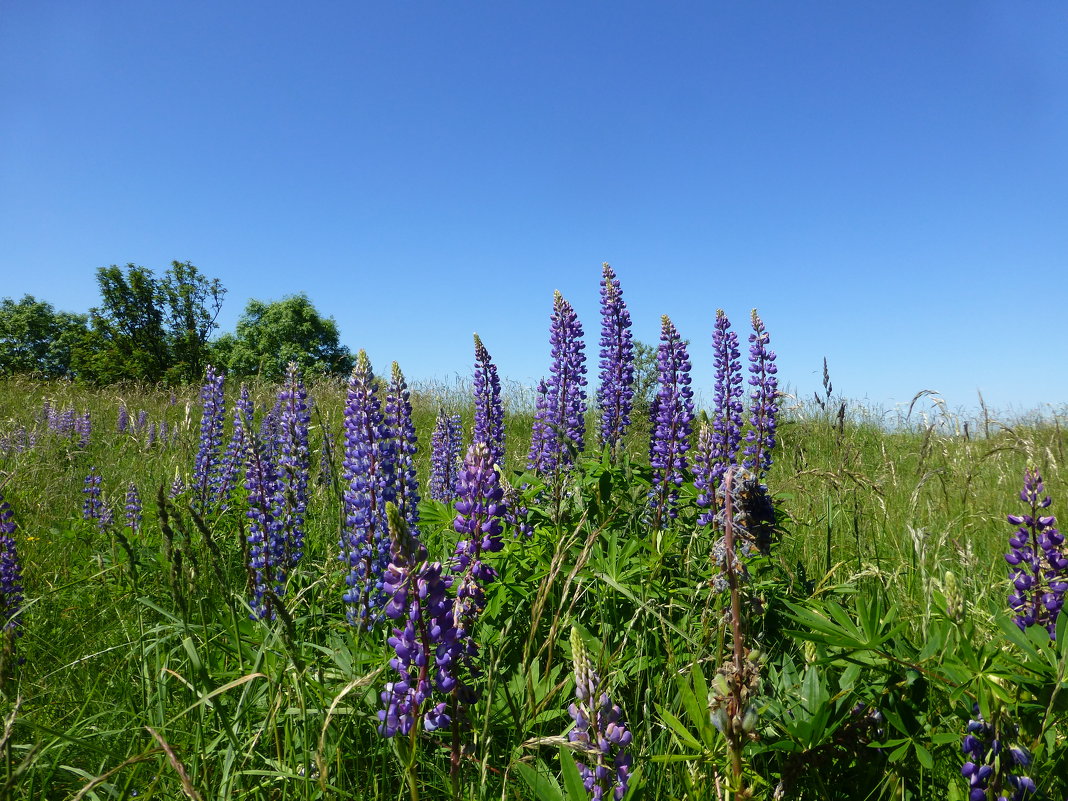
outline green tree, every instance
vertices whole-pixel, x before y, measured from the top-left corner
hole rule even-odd
[[[26,295],[17,303],[10,298],[0,299],[0,374],[33,373],[50,378],[66,377],[72,375],[71,362],[72,350],[87,332],[87,320],[85,316],[63,312],[56,312],[50,303],[37,300],[34,296]]]
[[[96,383],[110,383],[121,380],[178,382],[197,380],[203,372],[210,334],[215,327],[225,290],[217,279],[207,279],[191,263],[174,261],[162,279],[157,279],[151,270],[132,264],[122,268],[115,265],[98,269],[97,278],[101,296],[101,305],[90,309],[90,331],[74,352],[74,368],[79,378]]]
[[[344,375],[352,369],[353,359],[348,348],[340,344],[337,324],[332,317],[323,318],[305,294],[297,294],[272,302],[250,300],[237,324],[235,333],[223,335],[212,346],[212,360],[233,375],[261,375],[268,379],[281,379],[289,361],[295,361],[304,373],[314,372]]]

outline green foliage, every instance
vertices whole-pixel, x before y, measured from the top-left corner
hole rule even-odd
[[[38,300],[30,295],[25,295],[18,303],[9,298],[0,299],[0,374],[7,375],[22,373],[36,374],[46,378],[59,378],[71,376],[72,371],[71,361],[72,349],[87,333],[87,318],[83,315],[55,311],[51,304]]]
[[[585,796],[575,764],[583,754],[567,741],[574,687],[568,633],[573,626],[634,736],[630,799],[734,799],[728,744],[715,718],[733,648],[727,597],[715,584],[720,569],[710,557],[717,534],[696,527],[692,485],[683,484],[681,518],[666,531],[652,532],[644,520],[650,473],[642,458],[584,455],[557,500],[533,474],[505,473],[535,529],[530,539],[507,530],[479,630],[480,699],[468,717],[459,769],[451,776],[448,737],[420,730],[411,741],[386,741],[376,733],[379,694],[391,674],[387,626],[365,633],[343,623],[344,574],[337,561],[341,490],[330,471],[311,486],[305,557],[289,582],[283,616],[273,623],[249,620],[240,490],[233,509],[198,521],[183,499],[152,501],[179,474],[189,476],[197,444],[196,386],[149,388],[95,389],[19,376],[0,383],[0,438],[20,424],[37,432],[34,449],[0,451],[0,483],[17,516],[26,587],[25,635],[15,645],[23,662],[0,692],[0,782],[5,798],[166,799],[488,799],[581,801]],[[770,557],[751,560],[743,603],[746,656],[760,671],[750,731],[739,764],[750,797],[833,800],[967,798],[959,743],[976,702],[987,720],[1014,720],[1035,761],[1031,774],[1046,797],[1064,798],[1068,783],[1068,615],[1054,644],[1042,628],[1021,633],[1003,607],[1008,585],[1002,551],[1024,464],[1040,463],[1057,511],[1068,490],[1052,462],[1062,463],[1066,438],[1061,425],[993,427],[990,438],[967,436],[949,423],[890,431],[855,421],[797,415],[782,427],[785,446],[768,478],[782,511],[780,537]],[[316,409],[310,444],[316,458],[328,433],[339,450],[344,382],[325,376],[308,384]],[[95,428],[89,447],[48,433],[37,421],[44,400],[90,413]],[[419,531],[432,559],[447,559],[457,541],[449,505],[424,500]],[[415,387],[412,394],[420,442],[427,443],[439,406],[472,418],[465,393]],[[103,476],[103,494],[118,522],[104,531],[81,519],[82,481],[91,465]],[[164,444],[114,429],[120,403],[177,433]],[[122,526],[122,493],[132,479],[146,502],[145,521],[137,537]],[[523,464],[530,412],[510,403],[508,460]],[[278,387],[252,382],[256,409],[268,409]],[[425,478],[430,454],[422,449],[418,467]]]
[[[191,263],[174,261],[162,279],[157,279],[151,270],[130,263],[124,269],[114,265],[98,269],[97,279],[101,297],[100,305],[89,309],[90,331],[74,349],[73,369],[79,379],[96,384],[107,384],[125,380],[153,383],[161,381],[172,383],[197,380],[202,377],[209,335],[214,330],[225,290],[217,279],[207,279]]]
[[[332,317],[323,318],[306,295],[299,293],[274,302],[250,300],[237,324],[235,335],[223,335],[214,343],[213,358],[230,374],[240,376],[258,375],[268,380],[277,380],[282,377],[289,362],[296,362],[303,373],[344,375],[351,371],[353,364],[352,354],[340,343],[337,325]]]

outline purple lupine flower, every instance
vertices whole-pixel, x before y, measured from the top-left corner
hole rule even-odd
[[[586,393],[585,358],[582,326],[572,306],[557,290],[554,294],[554,309],[550,323],[550,339],[552,359],[548,389],[549,419],[545,421],[554,434],[554,451],[561,466],[569,467],[584,448]]]
[[[763,477],[772,464],[772,453],[776,443],[776,426],[778,409],[777,368],[775,364],[776,352],[766,349],[771,338],[754,308],[751,314],[753,332],[749,337],[749,383],[752,388],[750,395],[749,429],[746,433],[743,466]]]
[[[1045,495],[1044,482],[1035,468],[1025,471],[1024,488],[1020,493],[1021,500],[1030,507],[1029,513],[1022,515],[1008,515],[1008,521],[1018,527],[1009,540],[1010,550],[1005,557],[1010,566],[1010,577],[1013,583],[1013,590],[1009,597],[1009,605],[1015,613],[1015,621],[1022,630],[1034,624],[1044,626],[1053,638],[1056,634],[1056,621],[1064,603],[1065,594],[1068,589],[1068,550],[1064,546],[1064,537],[1055,526],[1056,517],[1043,513],[1051,504],[1051,498]]]
[[[479,672],[476,664],[477,648],[474,638],[474,627],[485,605],[485,586],[497,579],[497,571],[481,559],[483,554],[502,550],[502,519],[507,511],[503,502],[503,491],[486,443],[476,441],[469,448],[457,484],[458,498],[454,505],[457,514],[454,520],[454,530],[461,536],[449,566],[452,573],[456,574],[453,619],[458,645],[454,655],[458,664],[440,666],[443,673],[454,681],[458,700],[466,706],[478,697],[470,680],[476,678]]]
[[[268,592],[281,599],[286,581],[286,537],[282,511],[284,504],[283,493],[276,466],[257,437],[251,435],[246,437],[245,465],[246,469],[245,487],[248,493],[248,505],[249,531],[247,536],[249,568],[253,581],[253,598],[252,605],[254,618],[273,620],[275,616],[274,601]]]
[[[83,519],[94,521],[99,525],[103,514],[104,506],[101,496],[101,476],[96,470],[95,466],[91,466],[89,472],[84,481],[83,492],[84,496],[83,503]]]
[[[277,459],[280,434],[281,402],[277,400],[275,404],[264,416],[259,427],[258,439],[266,455],[273,460]]]
[[[379,696],[384,706],[378,713],[380,734],[386,737],[410,734],[420,720],[428,732],[446,726],[451,722],[445,702],[433,704],[432,693],[437,682],[431,674],[438,650],[456,642],[451,627],[451,602],[447,592],[452,579],[442,576],[442,564],[428,562],[425,548],[411,533],[396,506],[390,503],[387,508],[391,539],[391,560],[384,577],[384,589],[389,598],[383,614],[399,623],[388,641],[396,653],[390,664],[399,674],[399,679],[387,683]]]
[[[176,471],[174,478],[169,491],[169,496],[171,499],[175,499],[183,495],[186,491],[186,484],[181,474]]]
[[[202,405],[202,414],[200,428],[199,448],[196,455],[192,479],[194,502],[201,513],[205,513],[212,500],[217,496],[220,477],[225,412],[224,389],[224,373],[216,374],[214,369],[210,364],[206,369],[205,381],[200,394]]]
[[[133,428],[133,432],[136,436],[144,431],[148,423],[148,412],[142,409],[138,413],[135,419]]]
[[[665,515],[673,520],[677,515],[678,488],[683,484],[687,467],[686,453],[689,449],[694,411],[690,372],[691,366],[685,344],[667,315],[662,316],[661,342],[657,354],[658,390],[654,406],[655,412],[650,448],[653,486],[650,495],[655,529],[663,524]]]
[[[340,542],[340,557],[350,569],[346,579],[349,589],[344,595],[349,623],[370,626],[379,618],[386,598],[383,587],[383,577],[389,562],[390,545],[384,506],[391,498],[394,457],[389,439],[385,434],[377,381],[366,353],[361,349],[348,384],[344,426],[346,444],[343,465],[345,522]]]
[[[21,636],[21,617],[23,598],[22,569],[14,536],[17,528],[11,507],[0,493],[0,627],[6,633],[11,633],[15,636]]]
[[[730,323],[723,310],[717,310],[713,336],[715,375],[712,426],[713,440],[715,448],[713,474],[712,479],[717,482],[729,465],[736,463],[741,437],[743,406],[741,400],[743,394],[741,369],[737,336],[730,328]]]
[[[460,415],[447,416],[444,410],[440,410],[436,422],[431,441],[431,468],[429,489],[431,499],[448,503],[454,499],[456,483],[461,463],[462,438],[463,433]]]
[[[157,439],[157,426],[155,422],[150,422],[148,426],[146,437],[146,444],[150,449],[154,445]]]
[[[604,262],[601,290],[601,304],[602,326],[600,345],[600,384],[597,394],[597,402],[601,413],[600,428],[601,443],[613,454],[617,451],[629,426],[634,394],[634,348],[630,314],[623,300],[619,282],[609,264]]]
[[[130,425],[130,419],[129,412],[125,403],[120,403],[118,411],[116,427],[117,433],[124,434],[128,432]]]
[[[164,420],[159,422],[157,429],[158,439],[161,446],[165,446],[169,444],[170,433],[166,421]]]
[[[568,740],[573,743],[581,756],[581,761],[576,761],[585,788],[593,801],[611,798],[620,801],[627,793],[631,771],[631,758],[628,748],[633,738],[623,719],[622,709],[612,703],[598,674],[593,668],[590,658],[579,636],[577,629],[573,628],[570,639],[574,665],[576,702],[569,705],[568,712],[576,724],[568,734]]]
[[[711,425],[705,420],[698,428],[697,442],[693,459],[693,468],[694,484],[698,491],[695,502],[698,507],[704,510],[698,516],[697,521],[698,525],[707,526],[713,522],[716,512],[717,484],[715,471],[718,463],[716,457],[717,453]]]
[[[290,569],[298,563],[303,554],[305,515],[308,503],[308,484],[310,468],[310,455],[308,443],[308,432],[311,419],[306,391],[299,377],[296,363],[290,362],[288,366],[284,386],[279,396],[281,406],[279,418],[278,469],[280,496],[283,502],[282,514],[284,535],[284,566]]]
[[[419,488],[414,458],[418,448],[415,429],[412,419],[412,409],[409,389],[397,362],[392,362],[391,383],[386,393],[385,414],[386,435],[392,442],[392,451],[395,459],[394,474],[395,489],[393,494],[395,502],[411,531],[416,533],[419,520],[418,506],[420,499]]]
[[[990,791],[995,791],[998,801],[1022,801],[1037,791],[1035,783],[1027,776],[1017,775],[1017,771],[1028,767],[1032,761],[1028,750],[1019,744],[1008,746],[1006,739],[1015,738],[1018,733],[1015,725],[1008,723],[996,727],[984,720],[977,703],[973,707],[973,717],[967,725],[967,732],[962,742],[962,753],[968,758],[961,770],[961,774],[969,783],[969,801],[987,801]]]
[[[475,405],[473,428],[473,441],[481,441],[486,443],[493,463],[504,469],[505,445],[504,417],[501,396],[501,387],[496,366],[492,363],[490,355],[478,335],[474,334],[475,360],[473,386]]]
[[[83,450],[88,447],[91,438],[92,426],[91,419],[89,410],[76,418],[73,425],[74,431],[78,436],[78,445]]]
[[[125,519],[133,537],[136,537],[139,533],[142,520],[142,502],[136,484],[131,481],[128,486],[125,498]]]
[[[539,381],[536,390],[535,411],[532,427],[530,448],[528,454],[527,469],[546,475],[553,473],[558,463],[557,439],[552,427],[552,412],[550,407],[549,386],[544,379]]]
[[[234,410],[232,436],[222,459],[218,482],[215,486],[212,501],[222,512],[228,508],[235,485],[245,470],[246,432],[251,432],[254,412],[247,385],[242,383]]]

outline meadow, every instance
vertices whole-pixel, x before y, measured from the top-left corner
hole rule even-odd
[[[387,539],[391,574],[365,587],[375,557],[338,558],[356,522],[360,479],[380,468],[356,458],[353,382],[310,377],[300,551],[273,585],[262,563],[271,556],[248,454],[286,464],[276,417],[264,424],[285,386],[250,382],[242,472],[225,503],[208,500],[197,478],[206,449],[218,470],[233,436],[239,385],[226,382],[218,431],[206,440],[208,389],[116,385],[101,389],[18,377],[0,382],[0,494],[11,508],[23,589],[4,583],[6,614],[18,616],[4,631],[0,799],[587,799],[949,799],[1068,798],[1068,637],[1054,570],[1023,611],[1010,608],[1009,541],[1019,526],[1037,542],[1068,497],[1061,466],[1068,437],[1057,414],[1034,420],[961,419],[924,397],[892,422],[830,392],[805,402],[779,395],[776,434],[766,468],[728,470],[703,487],[697,466],[700,415],[682,433],[690,458],[676,483],[658,473],[649,450],[665,405],[638,397],[629,427],[614,447],[600,445],[594,394],[582,410],[586,447],[528,469],[545,395],[515,388],[501,397],[504,455],[490,479],[473,468],[434,501],[432,440],[441,420],[458,414],[465,452],[478,431],[480,377],[471,382],[411,387],[412,458],[420,501],[391,507]],[[428,677],[450,639],[434,632],[433,597],[464,622],[457,688]],[[407,696],[409,720],[380,716],[404,676],[426,681],[424,697]],[[1029,469],[1046,482],[1031,506],[1019,496]],[[386,403],[387,368],[375,361],[379,401]],[[695,359],[711,359],[703,333],[689,349]],[[493,568],[476,588],[467,563]],[[541,431],[562,439],[567,416]],[[463,493],[500,489],[488,502]],[[137,521],[131,511],[131,483],[140,497]],[[464,524],[479,533],[466,545]]]

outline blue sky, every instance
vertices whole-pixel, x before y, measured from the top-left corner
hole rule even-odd
[[[757,307],[771,332],[783,382],[807,397],[818,387],[826,355],[837,391],[889,409],[923,389],[938,390],[952,409],[976,406],[978,389],[995,409],[1020,411],[1068,402],[1066,302],[1068,234],[1068,5],[1054,2],[545,2],[225,2],[0,2],[0,296],[36,295],[63,310],[84,311],[96,302],[95,268],[132,262],[162,272],[172,259],[189,260],[229,289],[221,324],[231,330],[247,301],[307,292],[322,314],[335,316],[347,345],[366,349],[380,372],[397,359],[410,379],[454,377],[471,371],[471,332],[478,331],[505,377],[529,383],[548,370],[547,325],[556,288],[572,302],[585,325],[589,366],[595,372],[600,264],[616,268],[640,339],[655,342],[665,312],[690,341],[696,387],[711,396],[714,311],[723,307],[744,339],[750,308]]]

